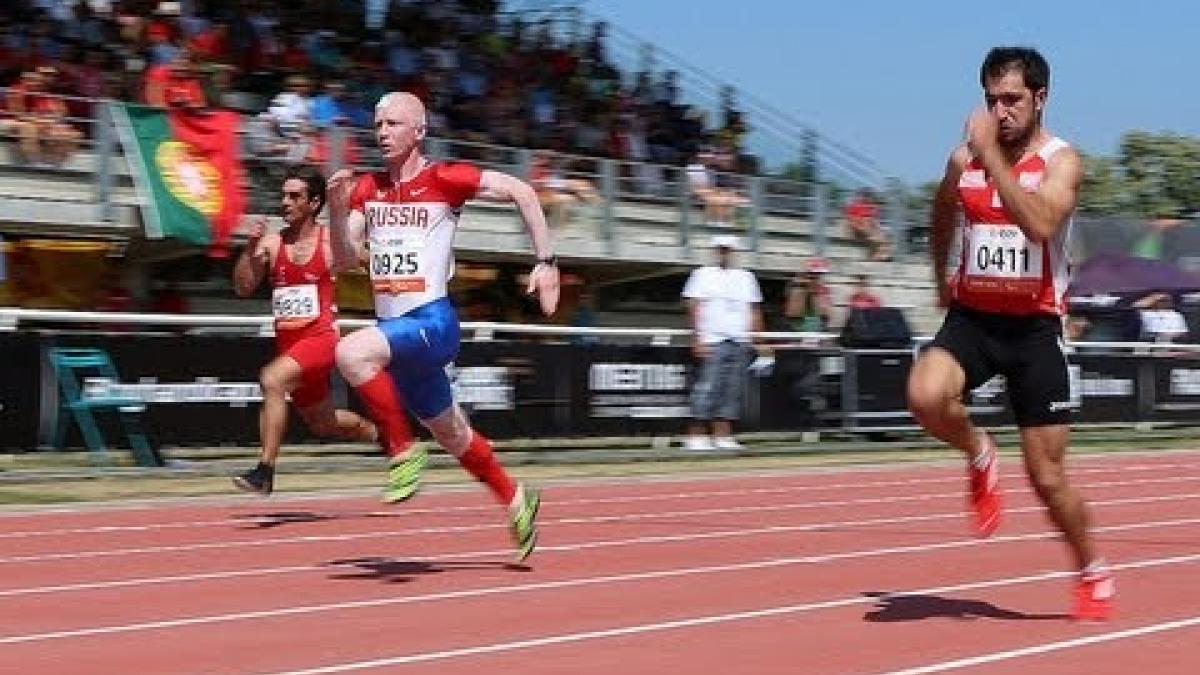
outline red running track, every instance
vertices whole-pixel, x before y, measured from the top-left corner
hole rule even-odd
[[[1118,571],[1119,615],[1107,624],[1078,624],[1065,619],[1070,585],[1065,552],[1028,490],[1014,460],[1004,467],[1008,509],[999,533],[988,541],[970,538],[963,509],[963,468],[954,463],[558,482],[544,487],[541,546],[527,569],[509,565],[510,548],[501,510],[478,488],[428,492],[406,505],[385,508],[367,496],[158,501],[124,506],[34,510],[0,513],[0,673],[255,673],[419,672],[430,673],[937,673],[1193,673],[1200,652],[1200,451],[1075,457],[1071,473],[1093,506],[1099,544]]]

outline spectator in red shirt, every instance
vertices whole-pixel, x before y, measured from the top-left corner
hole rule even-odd
[[[76,148],[81,137],[79,130],[72,126],[68,119],[66,106],[62,98],[48,93],[48,89],[59,75],[54,67],[44,66],[24,74],[19,84],[9,89],[6,101],[7,116],[0,121],[0,132],[17,136],[19,140],[18,151],[24,161],[36,164],[48,163],[62,164]]]
[[[229,61],[230,51],[228,32],[228,25],[220,21],[215,21],[209,27],[198,34],[192,39],[190,45],[198,60],[206,62],[212,62],[225,63]]]
[[[845,223],[851,237],[867,244],[870,248],[870,259],[875,261],[891,259],[891,245],[881,227],[878,207],[873,194],[870,190],[864,189],[857,194],[845,207],[843,212]]]
[[[207,106],[206,97],[191,52],[187,49],[181,49],[172,62],[151,67],[145,72],[144,97],[146,104],[160,106],[179,106],[191,108],[203,108]]]

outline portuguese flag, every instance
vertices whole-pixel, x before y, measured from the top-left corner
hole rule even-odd
[[[177,238],[194,244],[208,246],[213,257],[226,256],[230,237],[243,213],[242,172],[238,152],[239,115],[231,111],[217,110],[191,111],[174,108],[168,110],[131,104],[113,104],[116,125],[143,207],[143,216],[147,238]]]

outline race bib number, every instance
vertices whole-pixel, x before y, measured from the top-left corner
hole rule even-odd
[[[272,309],[278,325],[289,328],[304,326],[313,321],[320,315],[320,309],[317,286],[313,283],[304,285],[284,286],[275,288],[272,295]]]
[[[1017,293],[1036,293],[1039,289],[1043,274],[1043,244],[1029,241],[1021,230],[1015,225],[977,225],[968,228],[969,238],[966,255],[966,283],[972,290]]]
[[[370,248],[370,275],[375,292],[393,295],[426,291],[427,283],[422,268],[422,254],[425,244],[425,236],[421,233],[400,232],[372,238]]]

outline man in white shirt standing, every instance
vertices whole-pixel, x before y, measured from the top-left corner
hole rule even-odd
[[[717,235],[712,242],[717,253],[718,265],[700,267],[692,272],[681,295],[687,300],[694,335],[692,349],[698,363],[698,373],[691,396],[692,422],[684,447],[690,450],[739,450],[742,446],[732,437],[731,422],[739,417],[743,388],[753,340],[750,333],[763,330],[761,290],[756,279],[750,271],[736,267],[733,263],[733,253],[741,248],[741,241],[734,235]],[[705,433],[707,425],[711,425],[711,437]]]

